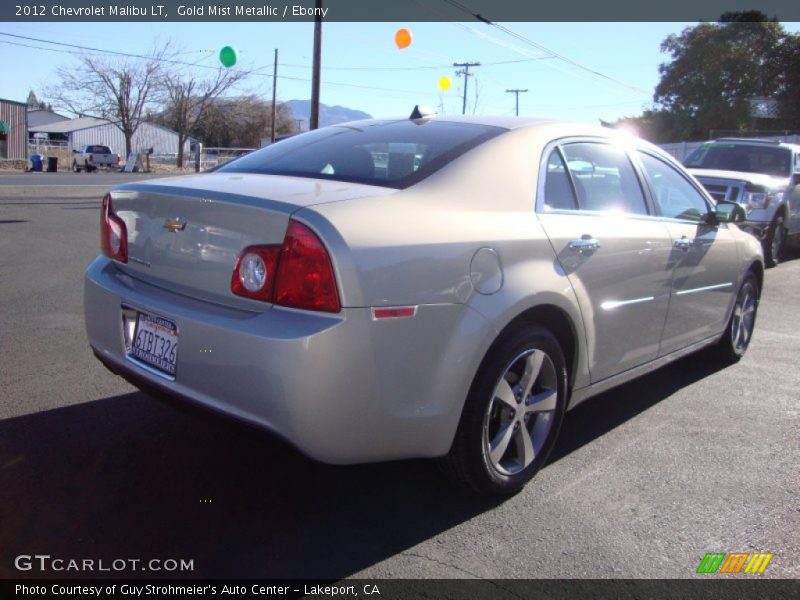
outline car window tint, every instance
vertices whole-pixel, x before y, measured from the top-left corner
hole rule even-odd
[[[560,154],[557,149],[554,149],[548,158],[545,182],[543,203],[545,210],[573,210],[577,209],[577,205],[573,189],[570,183],[566,167]]]
[[[431,120],[426,122],[405,120],[401,121],[378,121],[331,126],[289,138],[230,162],[219,168],[218,172],[239,172],[309,177],[362,183],[403,189],[424,179],[476,146],[508,130],[486,125]]]
[[[647,214],[647,209],[643,193],[637,177],[628,157],[622,149],[609,144],[595,143],[573,143],[564,145],[562,149],[574,184],[580,209],[590,211],[617,212],[636,214]]]
[[[661,214],[665,217],[693,221],[699,221],[708,210],[708,205],[703,197],[675,168],[663,161],[649,154],[640,152],[639,155],[650,183],[655,202]]]

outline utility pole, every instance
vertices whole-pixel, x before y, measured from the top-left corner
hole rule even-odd
[[[278,57],[278,50],[277,47],[274,51],[274,59],[273,82],[272,104],[271,117],[272,124],[271,131],[271,143],[275,143],[276,133],[276,95],[277,79]]]
[[[314,28],[313,65],[312,66],[312,90],[310,107],[309,126],[310,131],[318,128],[319,124],[320,77],[321,67],[321,63],[322,11],[322,0],[316,0],[316,12]]]
[[[463,63],[453,63],[453,67],[460,67],[463,69],[456,72],[457,75],[463,75],[465,79],[462,109],[462,114],[465,114],[466,110],[467,96],[468,78],[474,74],[469,73],[469,68],[472,67],[481,66],[479,62],[465,62]]]
[[[303,131],[302,124],[305,120],[305,119],[300,118],[296,118],[295,120],[297,124],[297,128],[299,132],[302,132]]]
[[[514,93],[516,98],[516,107],[515,112],[516,116],[519,116],[519,94],[522,93],[526,93],[529,91],[526,89],[508,89],[507,88],[506,93]]]

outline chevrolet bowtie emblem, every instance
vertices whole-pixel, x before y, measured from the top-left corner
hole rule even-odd
[[[188,221],[182,221],[178,217],[173,219],[166,219],[163,224],[164,228],[172,232],[176,232],[183,231],[186,227]]]

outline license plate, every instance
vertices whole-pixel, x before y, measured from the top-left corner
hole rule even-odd
[[[130,356],[172,376],[176,374],[176,365],[178,342],[178,332],[175,323],[168,319],[161,317],[144,313],[137,313],[137,319],[134,338],[130,351]]]

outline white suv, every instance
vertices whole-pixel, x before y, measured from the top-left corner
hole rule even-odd
[[[735,138],[723,138],[705,143],[684,159],[684,164],[716,200],[725,200],[740,203],[747,213],[747,221],[741,226],[762,241],[766,266],[773,266],[780,261],[788,236],[800,236],[800,155],[800,146],[775,141]]]

